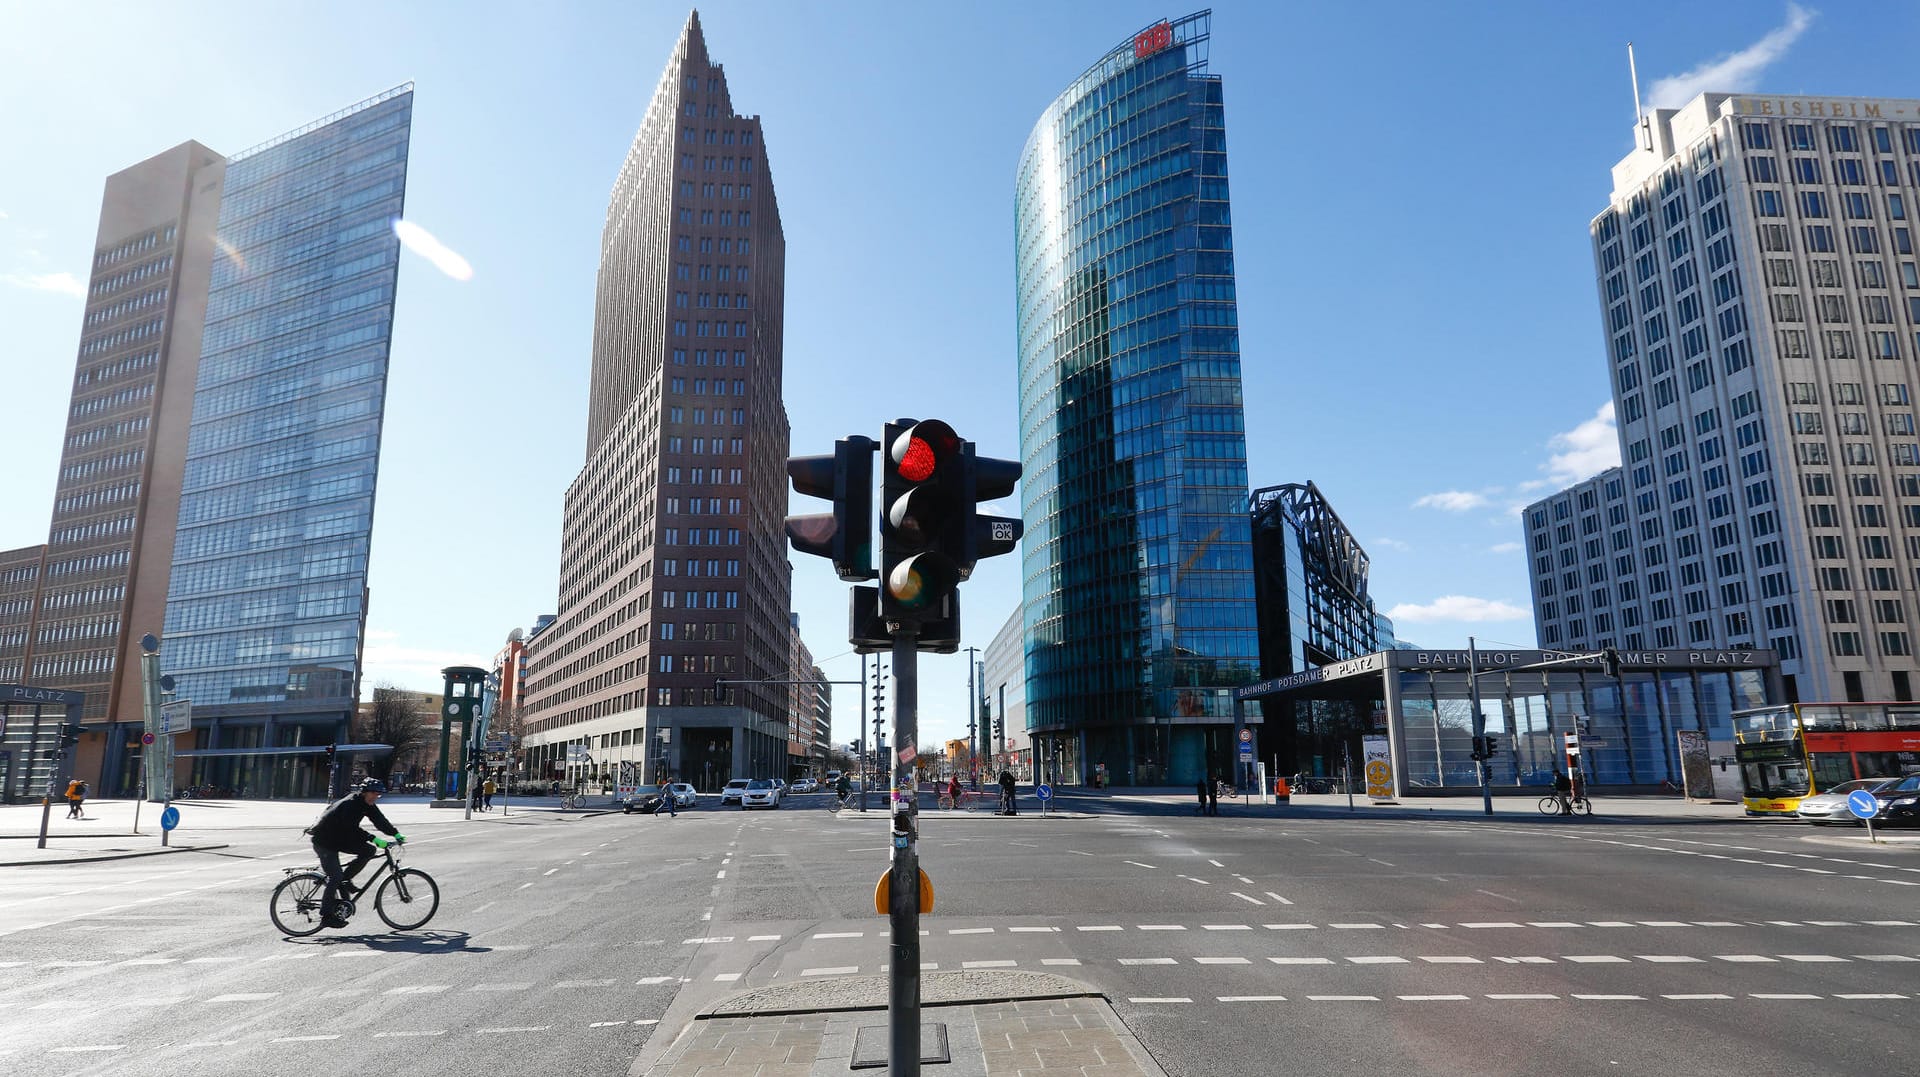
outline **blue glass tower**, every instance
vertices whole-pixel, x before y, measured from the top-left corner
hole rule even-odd
[[[1103,771],[1113,784],[1185,784],[1232,769],[1230,687],[1257,679],[1258,653],[1221,81],[1206,71],[1210,12],[1149,26],[1101,58],[1047,108],[1029,137],[1019,165],[1015,205],[1022,488],[1027,727],[1071,780]]]
[[[225,172],[165,618],[163,669],[177,678],[176,694],[193,700],[196,739],[201,747],[246,748],[317,744],[343,738],[355,705],[365,611],[366,579],[399,251],[393,225],[403,212],[413,92],[410,83],[231,159]],[[209,779],[264,792],[302,793],[305,789],[267,789],[263,774]]]

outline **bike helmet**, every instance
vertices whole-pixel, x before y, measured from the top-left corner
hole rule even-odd
[[[371,792],[384,794],[387,790],[386,784],[379,779],[370,777],[363,780],[358,787],[358,792],[362,793]]]

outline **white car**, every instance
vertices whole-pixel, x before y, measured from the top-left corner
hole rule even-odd
[[[740,797],[740,803],[743,810],[756,807],[763,807],[776,809],[780,807],[780,793],[770,780],[762,779],[753,779],[748,782]]]
[[[697,806],[697,792],[694,787],[687,783],[671,783],[668,788],[675,797],[675,806],[681,808],[688,808]]]
[[[800,778],[793,783],[790,791],[794,793],[813,793],[818,791],[819,787],[818,782],[812,778]]]
[[[1860,821],[1853,816],[1847,805],[1847,798],[1852,792],[1861,790],[1872,792],[1883,786],[1889,786],[1897,782],[1897,778],[1869,778],[1851,780],[1834,786],[1819,794],[1802,799],[1797,810],[1797,817],[1814,825],[1826,825],[1834,822],[1858,825]]]
[[[737,778],[729,781],[721,792],[721,806],[740,803],[749,783],[749,779]]]

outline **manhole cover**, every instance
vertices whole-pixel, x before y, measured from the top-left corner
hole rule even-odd
[[[877,1025],[857,1029],[850,1069],[886,1067],[888,1063],[889,1026]],[[922,1064],[947,1064],[951,1060],[945,1023],[921,1023],[920,1060]]]

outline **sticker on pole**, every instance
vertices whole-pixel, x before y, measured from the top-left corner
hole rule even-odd
[[[1053,792],[1050,785],[1042,783],[1036,786],[1036,796],[1039,800],[1044,801],[1052,800]]]
[[[1856,817],[1862,819],[1871,819],[1879,813],[1879,801],[1871,792],[1864,790],[1856,790],[1848,795],[1847,804],[1849,811]]]
[[[160,824],[163,830],[170,831],[178,827],[180,819],[180,812],[176,807],[168,806],[160,815]]]

